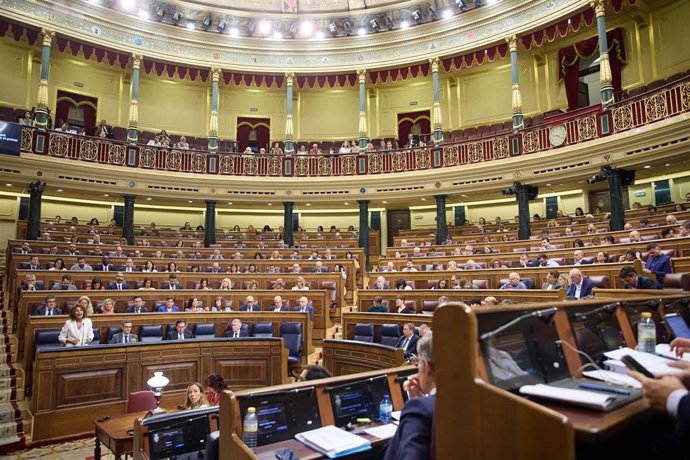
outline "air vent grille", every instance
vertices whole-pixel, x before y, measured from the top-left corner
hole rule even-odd
[[[84,183],[97,184],[117,186],[117,183],[113,181],[102,180],[96,179],[91,179],[80,177],[62,176],[58,176],[59,179],[76,182]]]
[[[199,192],[199,189],[197,188],[175,187],[171,186],[152,185],[148,185],[147,188],[151,190],[165,190],[169,191],[190,192]]]
[[[573,164],[559,166],[547,169],[533,171],[534,175],[546,174],[556,172],[575,169],[591,165],[589,161]]]

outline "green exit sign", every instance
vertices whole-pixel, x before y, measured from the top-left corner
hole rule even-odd
[[[410,105],[413,106],[415,106],[419,103],[416,101],[410,101]]]
[[[635,197],[645,197],[646,195],[646,191],[636,191],[634,194]]]
[[[76,87],[84,87],[84,84],[81,82],[73,82],[73,85]]]
[[[255,107],[251,107],[253,108],[250,108],[250,112],[258,112],[259,110],[259,109]]]

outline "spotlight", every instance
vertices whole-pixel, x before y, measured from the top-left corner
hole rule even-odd
[[[230,36],[235,37],[239,36],[239,29],[236,27],[231,27],[229,32]]]
[[[178,25],[180,21],[182,16],[180,12],[178,11],[176,11],[173,15],[171,19],[171,23],[174,25]]]
[[[320,30],[315,33],[315,38],[320,40],[325,38],[325,35],[323,31]]]
[[[148,11],[144,9],[140,9],[139,12],[139,16],[141,19],[148,20],[150,16]]]
[[[380,25],[377,19],[372,19],[369,23],[370,27],[373,32],[378,32],[380,29]]]
[[[254,22],[253,22],[249,22],[247,26],[247,32],[248,36],[252,37],[255,31],[256,25]]]
[[[460,10],[462,12],[466,11],[468,8],[467,4],[465,0],[454,0],[454,2],[456,5]]]
[[[423,18],[420,10],[415,10],[412,14],[413,19],[414,19],[417,24],[421,24],[423,22]]]
[[[195,21],[192,19],[188,19],[187,23],[186,28],[190,30],[194,30],[195,26]]]
[[[352,34],[352,26],[350,22],[349,21],[345,21],[343,24],[343,28],[346,35],[347,36],[351,36]]]
[[[156,10],[155,14],[156,18],[157,21],[160,22],[162,21],[166,14],[166,12],[163,8],[159,7]]]
[[[405,29],[409,28],[409,22],[406,20],[404,20],[400,22],[400,27],[401,29]]]
[[[443,12],[442,15],[444,19],[447,19],[453,16],[453,12],[450,8],[446,8]]]
[[[364,27],[360,27],[357,32],[359,36],[363,36],[367,33],[365,28]]]
[[[226,21],[222,19],[218,22],[217,29],[218,33],[223,33],[227,25]]]
[[[210,28],[212,21],[210,14],[203,19],[201,29],[202,27],[202,30],[206,31]]]
[[[271,25],[268,21],[264,20],[259,23],[258,28],[260,34],[265,35],[269,34],[271,30]]]
[[[427,14],[431,21],[435,21],[437,18],[437,14],[435,10],[430,6],[427,9]]]
[[[392,19],[390,16],[386,16],[384,20],[386,27],[388,30],[392,30],[394,28],[394,24]]]
[[[299,28],[299,32],[302,36],[306,37],[310,37],[313,34],[314,30],[314,26],[312,22],[310,21],[304,21],[300,24]]]
[[[337,27],[335,23],[334,22],[330,22],[328,26],[328,29],[332,37],[335,37],[337,34]]]

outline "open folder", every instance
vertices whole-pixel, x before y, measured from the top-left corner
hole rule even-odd
[[[296,439],[311,448],[325,455],[330,458],[334,458],[371,449],[371,442],[365,438],[348,432],[333,425],[332,425],[300,433],[294,436]]]
[[[560,401],[599,410],[605,410],[616,401],[616,397],[612,395],[582,390],[557,387],[541,384],[535,385],[525,385],[521,387],[519,391],[521,394]]]

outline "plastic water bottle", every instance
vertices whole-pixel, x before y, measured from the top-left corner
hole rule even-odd
[[[244,418],[243,429],[243,441],[253,452],[256,451],[257,444],[258,422],[258,418],[255,412],[255,407],[249,407],[246,414]]]
[[[656,341],[656,327],[654,321],[652,320],[650,312],[642,312],[640,321],[638,323],[638,345],[637,350],[650,353],[655,353]]]
[[[386,424],[390,423],[392,418],[392,412],[393,408],[392,403],[390,397],[386,393],[380,403],[379,411],[379,418],[382,424]]]

